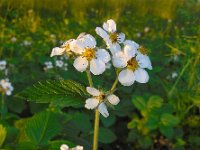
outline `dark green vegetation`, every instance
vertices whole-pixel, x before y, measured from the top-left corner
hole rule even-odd
[[[148,48],[153,67],[153,71],[149,71],[150,81],[146,84],[135,84],[129,88],[119,85],[116,94],[120,97],[121,101],[117,107],[109,110],[111,116],[107,119],[101,118],[99,142],[100,142],[100,149],[107,150],[139,150],[143,149],[162,150],[198,150],[200,146],[200,45],[200,2],[193,0],[120,0],[87,0],[19,0],[0,0],[0,60],[7,60],[8,76],[14,87],[14,95],[5,97],[6,105],[2,112],[3,116],[0,127],[0,148],[7,150],[33,150],[37,149],[44,150],[57,150],[63,142],[72,146],[78,144],[84,146],[86,150],[90,150],[92,141],[94,112],[84,109],[83,104],[87,94],[82,87],[88,85],[85,73],[79,73],[74,69],[70,60],[62,60],[68,63],[67,71],[55,66],[55,62],[61,58],[49,58],[52,47],[61,45],[59,41],[77,37],[80,32],[87,32],[94,35],[101,42],[100,38],[96,35],[94,30],[96,26],[101,26],[104,21],[111,18],[116,21],[118,30],[124,32],[128,39],[132,39]],[[108,90],[114,80],[114,73],[112,69],[106,71],[102,76],[93,77],[94,83]],[[20,95],[27,97],[31,91],[36,93],[31,95],[34,101],[28,101],[19,97],[19,93],[23,90],[40,80],[44,80],[36,90],[29,88]],[[52,61],[54,68],[44,70],[46,61]],[[82,85],[68,81],[68,79],[76,81]],[[5,74],[1,72],[1,78],[5,78]],[[51,80],[61,80],[55,83]],[[72,92],[67,87],[73,87]],[[59,94],[53,96],[55,92]]]

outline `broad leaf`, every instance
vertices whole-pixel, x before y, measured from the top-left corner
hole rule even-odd
[[[160,132],[165,136],[170,139],[171,138],[172,138],[174,131],[172,127],[168,126],[160,126]]]
[[[136,108],[141,111],[146,109],[146,102],[142,97],[136,96],[138,97],[133,97],[132,100],[133,103]]]
[[[84,99],[87,94],[85,87],[84,87],[80,84],[74,81],[68,80],[48,80],[46,81],[40,81],[32,86],[24,90],[17,95],[16,96],[23,98],[30,101],[34,101],[37,103],[51,103],[55,105],[62,106],[60,107],[73,106],[80,105],[84,103],[83,99]]]
[[[99,141],[106,144],[114,142],[117,138],[115,134],[110,130],[105,128],[100,128],[99,131]]]
[[[179,118],[170,114],[163,114],[161,117],[161,121],[163,125],[168,126],[175,126],[180,122]]]
[[[37,114],[34,116],[27,122],[25,130],[27,135],[29,139],[37,145],[44,146],[42,145],[47,145],[49,140],[56,135],[57,135],[60,129],[60,122],[57,115],[53,113],[49,112],[42,112],[38,114]]]
[[[162,105],[163,101],[163,99],[158,96],[151,96],[148,101],[147,104],[147,106],[149,109],[158,108]]]

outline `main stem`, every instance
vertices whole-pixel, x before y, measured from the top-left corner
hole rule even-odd
[[[98,150],[98,142],[99,128],[99,112],[97,108],[96,108],[95,112],[95,116],[94,129],[93,145],[93,150]],[[88,80],[90,87],[94,86],[93,85],[92,78],[89,70],[86,71]]]

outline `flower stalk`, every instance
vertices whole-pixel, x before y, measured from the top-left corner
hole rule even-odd
[[[94,130],[93,145],[93,150],[98,150],[98,142],[99,128],[99,112],[97,107],[95,110],[95,115]],[[88,70],[87,68],[86,72],[88,80],[90,87],[93,87],[92,77],[91,76],[89,68]]]

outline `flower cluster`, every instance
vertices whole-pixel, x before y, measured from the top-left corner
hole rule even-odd
[[[69,148],[69,146],[65,144],[62,144],[60,148],[60,150],[83,150],[83,146],[77,145],[77,146],[73,148]]]
[[[13,90],[14,90],[14,89],[10,82],[9,83],[9,79],[3,79],[1,80],[0,81],[0,90],[1,92],[6,94],[7,95],[11,95]]]
[[[95,75],[99,75],[103,73],[109,67],[111,61],[113,65],[119,71],[117,74],[117,78],[120,83],[125,86],[130,86],[136,81],[140,83],[146,83],[149,79],[149,75],[145,69],[151,70],[152,68],[151,62],[148,55],[148,51],[142,46],[131,40],[125,40],[125,33],[117,32],[116,23],[111,19],[104,23],[103,24],[103,28],[99,27],[96,27],[95,32],[104,40],[106,44],[106,48],[98,47],[96,40],[91,34],[82,33],[75,39],[71,39],[63,43],[60,47],[56,47],[52,49],[51,56],[63,55],[66,54],[70,58],[74,59],[73,65],[77,71],[81,72],[88,71]],[[107,106],[117,105],[120,101],[118,97],[111,92],[105,92],[98,90],[93,87],[87,87],[87,92],[93,96],[93,97],[86,100],[85,108],[90,109],[98,109],[101,114],[105,117],[110,116],[107,110]]]

